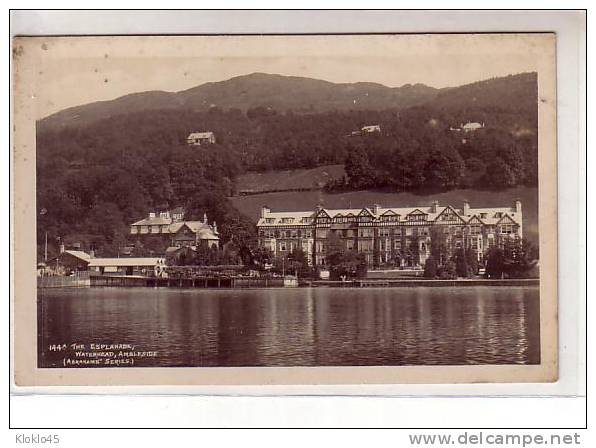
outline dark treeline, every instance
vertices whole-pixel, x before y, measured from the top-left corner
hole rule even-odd
[[[498,189],[523,185],[536,186],[538,178],[538,156],[536,135],[532,134],[517,136],[500,129],[488,128],[465,133],[428,126],[425,130],[403,129],[390,136],[369,136],[352,142],[345,160],[346,177],[332,181],[326,187],[331,190],[390,187],[398,191],[417,189],[436,189],[440,190],[469,187]]]
[[[465,186],[488,186],[496,188],[537,183],[537,116],[535,91],[519,94],[535,84],[535,74],[504,78],[515,97],[490,93],[490,98],[482,97],[482,84],[448,90],[426,105],[405,109],[338,111],[304,114],[258,106],[245,110],[212,108],[204,112],[187,109],[152,110],[118,115],[82,126],[57,127],[41,126],[37,136],[37,176],[38,246],[42,247],[47,232],[51,255],[61,241],[78,242],[105,255],[115,255],[127,241],[129,224],[145,216],[150,211],[184,205],[188,219],[201,219],[206,212],[210,221],[217,221],[223,243],[231,240],[244,241],[253,237],[254,225],[231,206],[225,197],[235,194],[235,178],[246,171],[305,168],[345,162],[347,177],[328,186],[332,189],[389,186],[400,191],[425,187],[442,189]],[[192,131],[214,131],[217,141],[214,145],[187,146],[185,140]],[[486,123],[484,129],[470,133],[449,131],[468,121]],[[382,132],[372,135],[351,137],[351,133],[366,125],[380,125]]]

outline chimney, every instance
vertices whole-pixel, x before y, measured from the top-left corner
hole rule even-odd
[[[64,244],[60,244],[59,248],[60,252],[60,254],[64,253],[65,251],[65,246]]]
[[[203,223],[206,224],[208,223],[206,222],[208,222],[206,213],[204,213],[203,219]]]
[[[212,226],[213,228],[214,233],[218,233],[217,229],[217,225],[215,221],[214,221]]]
[[[375,216],[379,214],[380,206],[379,204],[373,204],[372,211]]]
[[[514,211],[517,213],[521,213],[522,211],[522,204],[520,200],[518,199],[516,199],[514,203]]]
[[[260,216],[263,220],[266,216],[266,215],[270,213],[272,211],[266,206],[262,206],[261,208],[261,212]]]
[[[464,200],[463,203],[463,214],[464,216],[468,216],[469,215],[470,205],[468,200]]]
[[[90,258],[94,258],[94,250],[90,250],[89,253]]]
[[[432,213],[436,213],[438,212],[439,202],[435,200],[435,202],[434,200],[431,207],[431,211]]]
[[[316,207],[316,212],[320,212],[318,211],[322,210],[323,206],[321,204],[317,204]]]

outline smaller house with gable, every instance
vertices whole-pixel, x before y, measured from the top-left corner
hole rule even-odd
[[[193,132],[188,135],[187,140],[187,144],[193,146],[199,146],[208,144],[212,144],[216,143],[216,139],[214,133],[210,131],[204,132]]]

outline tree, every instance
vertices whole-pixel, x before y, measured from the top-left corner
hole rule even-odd
[[[493,187],[500,188],[511,187],[516,184],[515,172],[511,168],[502,158],[496,157],[494,161],[487,166],[485,177],[485,184]]]
[[[460,155],[455,150],[449,151],[434,150],[426,161],[425,174],[427,186],[434,187],[453,187],[458,186],[462,177],[464,169],[463,161]]]
[[[345,252],[335,252],[327,255],[326,259],[330,272],[330,277],[335,280],[346,278],[362,278],[366,276],[367,268],[366,258],[364,254],[353,251],[349,251]]]
[[[447,240],[446,235],[444,232],[444,226],[431,226],[430,230],[431,244],[430,250],[431,254],[434,258],[438,264],[443,263],[446,259],[448,255]]]
[[[447,261],[445,264],[441,265],[438,269],[437,274],[439,278],[444,280],[447,279],[453,279],[457,278],[457,271],[456,264],[452,261]]]
[[[476,274],[478,270],[478,265],[476,257],[474,253],[470,250],[459,249],[456,250],[452,259],[456,266],[456,272],[459,277],[467,278],[471,276]]]
[[[345,171],[350,185],[355,189],[371,187],[375,185],[375,170],[371,165],[366,151],[361,147],[356,147],[349,152],[345,162]]]
[[[485,162],[477,157],[471,157],[465,160],[465,173],[462,180],[462,185],[466,187],[474,186],[481,184],[484,177],[486,173],[487,168]]]
[[[424,268],[424,277],[430,279],[434,279],[437,275],[437,264],[435,259],[432,255],[426,259],[426,260]]]
[[[524,180],[524,172],[525,168],[524,157],[524,152],[522,148],[514,142],[511,142],[499,152],[500,158],[507,164],[510,169],[514,179],[513,181],[513,185],[522,184]]]
[[[510,278],[525,278],[538,262],[538,248],[526,239],[512,238],[508,238],[504,243],[504,263],[503,270]]]
[[[307,257],[304,251],[301,248],[297,248],[288,254],[287,260],[288,260],[286,271],[290,273],[296,273],[300,277],[310,277],[312,274],[312,270],[309,265]]]
[[[477,256],[472,250],[466,250],[466,257],[468,268],[470,275],[477,275],[479,270],[479,266]]]
[[[273,253],[270,249],[263,247],[256,247],[251,251],[251,255],[253,260],[259,267],[263,268],[267,265],[272,263],[274,258]]]
[[[485,275],[489,278],[503,278],[505,258],[504,255],[503,250],[497,247],[489,249],[486,255],[486,262]]]

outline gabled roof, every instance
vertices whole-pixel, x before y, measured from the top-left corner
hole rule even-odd
[[[457,220],[463,223],[465,222],[464,220],[455,209],[451,206],[447,206],[435,217],[434,221],[438,221],[440,217],[448,213],[452,213],[451,214],[456,216]]]
[[[89,267],[104,267],[111,266],[109,267],[122,266],[122,267],[129,266],[155,266],[159,264],[165,264],[165,259],[158,257],[131,257],[129,258],[92,258],[89,263]]]
[[[484,222],[476,215],[474,215],[469,219],[468,224],[476,224],[476,223],[480,224],[484,224]]]
[[[208,138],[214,135],[215,134],[211,131],[206,131],[204,132],[193,132],[188,135],[187,139],[204,138]]]
[[[200,239],[205,240],[215,240],[219,239],[218,235],[209,227],[208,227],[200,229],[197,233]]]
[[[469,122],[462,126],[463,129],[478,129],[483,127],[483,125],[477,122]]]
[[[210,225],[205,223],[201,221],[183,221],[172,223],[169,227],[170,233],[176,233],[180,231],[184,227],[188,228],[192,233],[199,234],[199,236],[205,232],[209,232],[209,235],[215,237],[213,238],[218,238],[216,233]]]
[[[323,216],[328,218],[332,218],[331,217],[328,212],[324,209],[320,209],[316,214],[317,217],[319,217]]]
[[[496,225],[502,217],[502,216],[507,215],[514,221],[519,224],[521,220],[521,214],[514,211],[509,207],[495,207],[491,208],[478,208],[470,209],[469,213],[477,216],[482,220],[483,224],[488,225]],[[481,213],[487,214],[485,218],[480,217]],[[501,217],[494,216],[498,213],[501,213]]]
[[[497,225],[505,223],[516,224],[518,223],[510,217],[506,212],[496,223]]]
[[[64,253],[66,253],[70,255],[80,259],[87,262],[91,259],[91,256],[85,252],[76,250],[65,250]]]
[[[130,225],[133,225],[131,226],[150,225],[167,225],[171,223],[173,219],[162,217],[157,216],[154,218],[150,218],[148,217],[136,222]]]
[[[517,212],[511,207],[472,208],[468,207],[465,216],[463,210],[455,208],[451,206],[430,206],[390,207],[379,207],[374,210],[378,213],[374,214],[371,209],[366,207],[359,209],[350,208],[346,209],[322,209],[318,211],[274,212],[268,212],[263,218],[259,219],[257,226],[262,227],[284,225],[281,221],[281,218],[288,217],[292,217],[296,218],[292,225],[305,224],[299,221],[303,218],[312,218],[317,215],[331,218],[331,216],[343,217],[350,216],[369,216],[375,219],[379,219],[383,216],[397,215],[402,216],[411,215],[419,215],[423,214],[427,216],[426,221],[431,222],[436,221],[439,216],[446,213],[453,213],[457,218],[457,222],[465,223],[475,216],[479,219],[482,224],[491,225],[495,225],[501,217],[495,218],[495,214],[501,213],[501,215],[508,214],[516,223],[521,223],[522,215],[521,211]],[[481,213],[486,213],[486,219],[480,216]],[[266,222],[267,219],[273,222]]]

